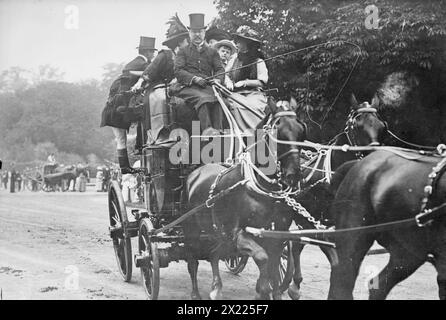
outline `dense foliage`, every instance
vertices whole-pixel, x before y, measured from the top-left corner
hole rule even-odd
[[[432,104],[426,103],[422,106],[403,106],[407,108],[437,108],[444,120],[446,116],[445,94],[446,82],[445,72],[446,68],[446,6],[445,1],[429,0],[402,1],[398,0],[341,1],[327,0],[214,0],[220,15],[219,26],[233,32],[242,24],[250,25],[261,34],[265,43],[264,50],[268,57],[319,44],[330,43],[268,61],[272,87],[278,87],[283,95],[291,93],[299,97],[300,104],[317,121],[324,127],[323,133],[327,138],[340,128],[347,112],[347,99],[351,92],[355,93],[359,100],[370,100],[388,75],[394,72],[404,71],[418,78],[430,94]],[[366,21],[373,23],[370,19],[372,13],[365,8],[373,4],[378,10],[377,29],[367,28]],[[436,118],[425,121],[440,121]],[[434,140],[441,135],[441,129]]]

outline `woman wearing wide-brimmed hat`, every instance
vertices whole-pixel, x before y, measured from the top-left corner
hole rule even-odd
[[[231,102],[232,111],[239,124],[243,130],[255,128],[262,119],[265,114],[265,109],[267,105],[267,96],[262,92],[262,88],[265,87],[268,81],[268,70],[264,61],[262,52],[260,50],[262,43],[257,32],[247,26],[241,26],[233,36],[235,42],[239,52],[231,59],[226,67],[227,75],[225,80],[225,84],[227,88],[239,94],[239,100],[250,107],[256,110],[256,115],[237,103]]]

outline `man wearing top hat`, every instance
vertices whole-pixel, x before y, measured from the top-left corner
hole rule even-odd
[[[106,126],[112,127],[113,132],[116,138],[118,159],[122,174],[133,173],[138,171],[130,167],[127,151],[127,131],[130,127],[131,123],[128,112],[130,112],[128,106],[131,99],[131,94],[127,93],[134,86],[153,57],[155,50],[155,38],[140,36],[140,44],[137,48],[139,53],[137,57],[125,65],[121,75],[112,83],[109,94],[109,97],[105,107],[102,112],[101,127]]]
[[[224,69],[219,54],[215,49],[208,46],[205,42],[205,35],[204,14],[189,14],[190,20],[189,35],[191,43],[187,47],[180,49],[175,59],[174,70],[175,75],[178,81],[183,87],[176,95],[185,100],[186,104],[194,108],[197,113],[200,122],[201,132],[208,128],[212,128],[218,130],[222,130],[223,113],[210,84],[210,81],[205,79],[212,77],[213,81],[219,82],[223,82],[224,76]]]

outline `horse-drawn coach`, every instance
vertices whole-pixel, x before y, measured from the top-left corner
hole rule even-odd
[[[144,145],[140,157],[140,169],[135,176],[135,197],[124,201],[119,183],[112,180],[108,196],[110,232],[120,273],[125,281],[131,281],[133,263],[140,269],[144,288],[149,299],[158,299],[160,282],[160,269],[168,267],[171,262],[186,261],[192,284],[191,298],[200,299],[197,281],[198,260],[207,260],[211,262],[213,277],[210,299],[222,298],[222,284],[219,272],[219,261],[224,260],[231,273],[240,273],[251,256],[259,269],[259,277],[256,285],[257,299],[279,299],[286,289],[291,298],[299,299],[302,279],[300,267],[300,254],[305,244],[318,245],[327,257],[332,267],[330,298],[350,297],[351,280],[356,278],[361,259],[375,239],[364,235],[396,232],[393,225],[415,228],[437,218],[445,206],[444,199],[437,197],[437,191],[445,190],[446,153],[444,149],[427,151],[381,146],[383,136],[388,131],[387,124],[378,116],[377,101],[359,103],[353,98],[345,128],[327,145],[307,141],[307,126],[297,116],[295,100],[276,102],[269,98],[265,114],[252,133],[242,129],[227,102],[232,101],[247,112],[256,112],[223,86],[214,82],[211,86],[225,116],[229,130],[210,134],[185,130],[177,126],[179,101],[169,95],[167,86],[160,85],[145,93],[150,102],[150,128],[143,128]],[[429,177],[429,183],[424,192],[420,173],[410,185],[417,184],[413,191],[422,194],[413,201],[423,201],[421,213],[414,218],[417,209],[404,207],[409,216],[378,217],[368,220],[371,208],[360,207],[377,199],[366,199],[348,208],[336,206],[336,200],[346,204],[353,194],[359,198],[364,195],[354,193],[369,187],[361,175],[372,170],[360,166],[365,163],[373,163],[372,156],[381,153],[416,161],[424,157],[430,157],[423,169],[425,175],[437,163]],[[387,291],[374,295],[382,298],[401,277],[392,274],[394,283],[387,286]],[[133,256],[131,240],[134,236],[138,238],[138,252]],[[351,252],[355,248],[349,240],[359,245],[364,242],[361,253]],[[391,240],[379,242],[392,254]],[[362,209],[359,220],[352,208]],[[348,289],[340,277],[348,275]],[[342,219],[347,212],[352,219],[348,222]],[[357,185],[351,181],[357,178],[365,185]],[[354,267],[350,265],[352,256],[356,258]],[[404,194],[398,199],[406,199]]]

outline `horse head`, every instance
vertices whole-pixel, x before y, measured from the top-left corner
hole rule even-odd
[[[271,97],[268,101],[269,112],[270,110],[269,123],[270,127],[275,130],[277,147],[277,156],[278,174],[282,183],[283,183],[290,187],[295,187],[301,178],[300,161],[300,147],[292,144],[295,142],[306,140],[307,128],[305,123],[298,119],[296,112],[297,108],[297,102],[293,97],[288,101],[280,101],[276,103]]]
[[[377,113],[378,101],[376,97],[373,98],[371,106],[368,102],[358,103],[353,93],[350,100],[351,106],[350,113],[346,123],[346,127],[344,131],[351,145],[356,146],[364,146],[368,145],[375,146],[380,145],[387,129],[386,123],[379,118]]]

